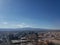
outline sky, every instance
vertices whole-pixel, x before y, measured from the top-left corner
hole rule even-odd
[[[27,27],[38,28],[51,29],[60,29],[60,0],[0,0],[0,28],[23,28]]]

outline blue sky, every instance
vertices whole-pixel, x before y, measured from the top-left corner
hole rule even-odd
[[[0,0],[0,28],[22,28],[27,27],[40,28],[54,29],[60,29],[60,0]]]

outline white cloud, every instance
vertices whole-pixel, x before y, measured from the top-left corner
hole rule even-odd
[[[14,25],[18,28],[22,28],[27,27],[33,27],[24,23],[22,23],[20,24]]]
[[[0,24],[0,28],[21,28],[32,27],[32,26],[24,23],[18,24],[14,24],[7,22],[3,22]]]
[[[23,28],[25,26],[18,24],[20,25],[14,25],[18,28]]]
[[[25,25],[25,23],[20,23],[23,25]]]
[[[8,22],[3,22],[3,24],[8,24]]]

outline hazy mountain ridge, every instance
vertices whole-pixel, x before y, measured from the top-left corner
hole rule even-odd
[[[9,29],[4,28],[6,29],[0,28],[0,31],[60,31],[60,30],[52,29],[47,29],[35,28],[18,28],[14,29],[8,28]]]

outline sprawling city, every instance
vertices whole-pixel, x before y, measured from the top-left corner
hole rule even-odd
[[[30,31],[25,31],[27,30],[23,31],[0,31],[0,45],[60,45],[60,30],[56,31],[57,30],[47,30],[43,31],[45,30],[41,31],[32,31],[34,30]]]
[[[0,45],[60,45],[60,0],[0,0]]]

